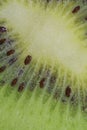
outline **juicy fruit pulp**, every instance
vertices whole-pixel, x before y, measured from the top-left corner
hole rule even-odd
[[[80,128],[84,125],[84,129],[86,129],[86,117],[82,114],[81,107],[86,112],[86,96],[87,92],[86,88],[87,84],[86,78],[87,70],[86,72],[87,64],[87,49],[86,45],[87,41],[86,35],[87,21],[87,5],[80,1],[75,2],[66,0],[64,1],[53,1],[48,4],[44,1],[40,1],[14,0],[8,0],[6,1],[0,1],[0,12],[0,86],[2,86],[0,93],[0,103],[1,109],[0,113],[2,118],[0,127],[4,130],[7,126],[8,129],[15,129],[13,122],[19,123],[22,122],[19,129],[44,129],[57,129],[57,127],[64,129],[65,124],[71,123],[66,129],[70,129],[73,121],[75,129]],[[13,114],[12,115],[7,122],[7,119],[9,114]],[[52,123],[52,119],[59,122]],[[6,112],[6,116],[2,117],[5,112]],[[60,117],[60,112],[64,114]],[[61,127],[61,121],[63,121],[63,125]],[[73,120],[75,115],[76,122]],[[3,125],[6,120],[6,126]],[[36,121],[37,116],[39,119]],[[17,117],[19,117],[19,122],[17,118]],[[30,127],[28,124],[30,121]],[[38,122],[39,126],[36,126]],[[18,94],[22,91],[23,93]],[[59,115],[56,117],[57,113]],[[80,121],[82,123],[79,125]],[[26,125],[23,123],[26,122]],[[34,122],[35,128],[33,125]],[[63,103],[62,105],[61,100]],[[41,117],[43,120],[42,122]],[[43,125],[46,124],[46,126]]]

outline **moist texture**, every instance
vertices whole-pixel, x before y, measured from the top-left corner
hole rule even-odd
[[[87,5],[86,1],[78,0],[79,1],[69,0],[63,0],[58,1],[54,0],[52,1],[34,0],[30,1],[26,0],[1,0],[0,5],[0,90],[0,115],[1,119],[0,124],[1,130],[11,130],[22,129],[29,130],[27,129],[36,130],[54,130],[64,130],[66,125],[66,129],[73,129],[73,125],[75,130],[82,129],[86,130],[87,124],[86,126],[87,98],[87,77],[86,79],[87,71],[87,9]],[[11,115],[11,117],[8,116]]]

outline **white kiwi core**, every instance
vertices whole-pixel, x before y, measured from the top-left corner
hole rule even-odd
[[[87,70],[86,72],[87,64],[87,45],[86,47],[87,40],[86,36],[87,24],[84,19],[83,14],[84,9],[87,9],[87,5],[78,12],[72,11],[76,6],[81,5],[80,2],[71,2],[71,0],[64,0],[67,2],[63,4],[61,0],[59,0],[59,3],[55,5],[55,2],[51,3],[51,2],[46,6],[45,2],[41,4],[40,1],[45,1],[43,0],[26,0],[5,0],[7,1],[1,0],[2,4],[0,7],[0,21],[1,19],[5,20],[5,24],[8,29],[8,33],[15,38],[15,34],[19,36],[18,39],[14,40],[17,46],[11,49],[15,49],[15,52],[19,50],[23,50],[17,58],[18,58],[17,64],[13,63],[12,69],[8,63],[9,62],[5,62],[7,69],[6,73],[4,73],[4,76],[0,75],[1,80],[2,78],[7,81],[5,87],[1,88],[0,95],[0,129],[3,130],[7,129],[8,130],[14,130],[18,129],[25,130],[62,130],[66,129],[68,130],[73,129],[77,130],[81,129],[87,130],[87,116],[82,114],[80,106],[82,105],[81,100],[84,106],[84,109],[87,113],[87,104],[85,105],[87,101],[87,94],[84,88],[87,88],[87,82],[86,78]],[[26,83],[26,89],[22,94],[17,91],[17,89],[13,91],[14,87],[18,87],[19,83]],[[36,61],[28,65],[24,62],[24,58],[28,55],[31,56]],[[54,89],[54,91],[51,90],[51,97],[46,92],[46,87]],[[18,76],[18,72],[22,67],[23,73],[19,78],[14,76]],[[28,91],[28,86],[30,87],[35,86],[34,90]],[[10,82],[10,87],[8,86],[9,81],[14,81],[13,84],[13,88]],[[78,89],[75,94],[73,90],[74,87]],[[83,92],[82,90],[80,94],[80,86],[83,87]],[[46,74],[49,74],[45,76],[45,69],[48,69]],[[54,68],[49,69],[45,68],[50,66]],[[58,73],[56,75],[55,70],[58,69]],[[17,78],[18,82],[11,78]],[[46,81],[44,85],[44,74]],[[72,75],[75,75],[75,79],[72,78]],[[22,84],[21,86],[23,91],[23,87],[25,88]],[[11,58],[4,59],[7,61]],[[40,71],[40,67],[42,67],[41,73]],[[59,89],[62,85],[62,90]],[[53,73],[49,72],[50,69]],[[87,14],[86,10],[84,14]],[[38,66],[42,64],[44,66]],[[44,67],[46,63],[47,67]],[[3,65],[2,68],[1,71],[3,71]],[[79,80],[80,77],[83,80]],[[74,105],[75,109],[72,109]],[[60,102],[63,101],[63,104]],[[82,81],[86,81],[86,83]],[[66,90],[68,91],[66,94]],[[52,100],[57,99],[59,100]],[[29,58],[28,61],[29,64]]]
[[[25,48],[23,49],[27,48],[26,49],[25,53],[27,54],[28,52],[32,54],[32,56],[38,59],[44,58],[48,65],[49,64],[48,61],[49,58],[52,63],[60,63],[60,65],[72,72],[78,74],[76,75],[81,75],[85,73],[86,73],[87,61],[87,47],[85,46],[87,41],[86,40],[84,37],[84,33],[86,33],[83,31],[85,27],[76,22],[75,23],[76,17],[76,16],[72,14],[72,7],[74,7],[74,3],[71,3],[71,10],[69,9],[71,11],[66,11],[64,12],[63,7],[64,9],[63,5],[59,4],[55,9],[53,9],[49,6],[50,7],[46,10],[38,4],[34,5],[34,3],[33,2],[29,2],[29,4],[25,9],[25,5],[24,4],[20,4],[20,2],[14,1],[15,2],[11,1],[13,2],[8,2],[8,4],[4,5],[4,9],[2,5],[2,8],[0,14],[0,18],[5,18],[10,25],[13,29],[16,32],[20,35],[23,41],[24,42],[19,45]],[[61,7],[62,9],[63,11],[61,11]],[[58,9],[59,7],[59,11]]]

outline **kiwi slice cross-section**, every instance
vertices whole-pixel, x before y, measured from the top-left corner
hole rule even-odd
[[[87,103],[87,2],[82,0],[47,0],[1,0],[0,3],[0,119],[0,129],[3,130],[39,130],[61,130],[76,129],[74,130],[82,129],[86,130],[87,128],[86,122]]]

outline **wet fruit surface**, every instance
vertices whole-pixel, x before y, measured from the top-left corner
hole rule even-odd
[[[52,9],[48,8],[52,1],[48,0],[46,8],[41,9],[43,8],[36,6],[34,10],[32,2],[28,5],[29,3],[25,4],[22,6],[17,1],[11,2],[8,7],[8,3],[5,9],[1,9],[0,15],[2,18],[0,24],[0,76],[1,76],[0,80],[0,84],[5,85],[9,84],[9,86],[13,89],[17,88],[18,93],[24,92],[25,88],[30,88],[27,90],[34,91],[43,92],[43,96],[46,91],[46,95],[52,94],[53,99],[60,100],[65,103],[69,100],[75,104],[78,97],[77,87],[85,89],[85,84],[87,84],[86,79],[87,74],[85,69],[87,66],[87,50],[83,47],[86,42],[86,38],[85,35],[87,30],[86,23],[87,17],[85,12],[83,16],[84,9],[78,1],[76,4],[73,2],[68,3],[67,1],[65,7],[62,0],[57,2],[59,8]],[[53,12],[56,12],[57,9],[57,15],[54,15]],[[29,7],[23,7],[25,5]],[[16,11],[20,13],[15,13]],[[83,27],[83,22],[85,23]],[[9,23],[11,24],[9,27]],[[8,13],[11,12],[12,14]],[[83,99],[83,92],[82,97]],[[43,7],[45,3],[44,2]],[[78,84],[77,82],[78,79]],[[76,89],[76,93],[75,92]]]

